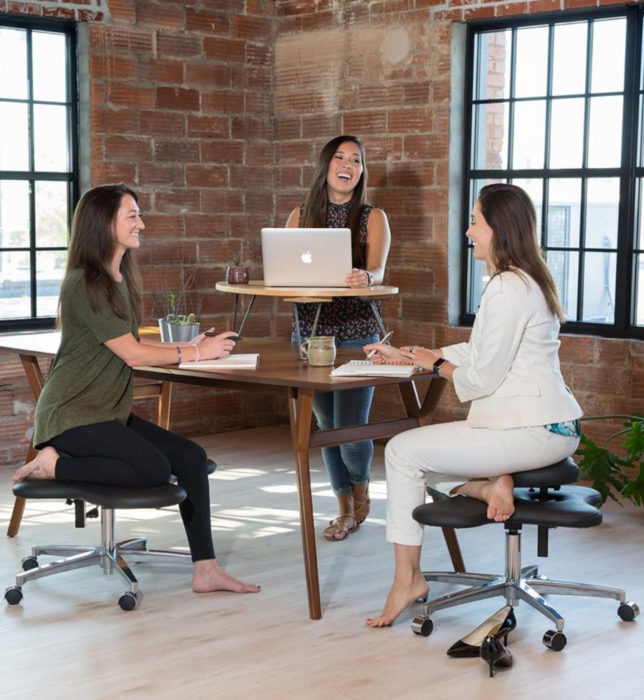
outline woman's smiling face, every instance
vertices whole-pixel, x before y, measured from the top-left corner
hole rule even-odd
[[[471,222],[466,232],[466,236],[472,240],[474,247],[474,258],[486,262],[491,268],[495,267],[492,258],[491,246],[493,237],[493,230],[489,225],[481,212],[478,200],[474,205],[471,217]]]
[[[359,181],[364,169],[360,149],[356,142],[347,141],[340,144],[332,158],[328,168],[326,180],[329,201],[340,205],[350,200],[353,192]]]

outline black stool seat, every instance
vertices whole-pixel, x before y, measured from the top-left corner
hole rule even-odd
[[[601,496],[596,490],[585,487],[570,487],[564,486],[551,494],[548,501],[539,500],[539,492],[528,488],[514,489],[514,497],[516,510],[512,517],[503,524],[507,527],[518,526],[525,524],[555,527],[586,528],[601,524],[602,516],[598,508],[601,503]],[[487,504],[471,497],[456,496],[416,507],[412,513],[413,519],[424,525],[457,528],[469,528],[492,524],[500,524],[486,518]]]
[[[113,509],[159,508],[178,504],[186,498],[186,493],[184,489],[176,485],[169,483],[156,487],[141,489],[133,489],[125,487],[101,485],[81,482],[69,483],[52,480],[25,480],[14,484],[13,491],[14,495],[27,499],[80,499],[102,507]]]
[[[634,603],[626,602],[624,590],[587,584],[552,580],[538,574],[538,567],[533,565],[522,568],[520,539],[523,525],[538,525],[538,556],[548,556],[548,531],[555,527],[588,528],[602,523],[601,496],[596,490],[581,486],[571,485],[578,477],[578,467],[570,457],[557,463],[538,469],[522,471],[513,474],[515,513],[506,521],[499,523],[486,518],[487,504],[479,500],[459,495],[451,498],[428,488],[434,502],[418,506],[412,512],[412,516],[419,524],[453,528],[469,528],[492,524],[504,526],[506,533],[506,570],[504,575],[463,572],[422,571],[426,580],[457,584],[470,587],[424,602],[422,614],[413,620],[412,631],[425,636],[431,633],[433,624],[429,616],[433,611],[495,596],[504,596],[508,605],[517,606],[520,600],[526,602],[556,624],[556,631],[550,630],[544,635],[543,644],[558,652],[567,644],[563,633],[564,619],[542,596],[548,594],[582,595],[620,600],[618,615],[624,620],[633,620],[640,612]]]

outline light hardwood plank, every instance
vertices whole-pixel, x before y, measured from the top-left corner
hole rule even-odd
[[[410,631],[411,609],[390,629],[370,630],[363,620],[381,609],[393,571],[391,547],[384,540],[385,491],[382,447],[376,447],[372,489],[373,515],[344,543],[325,542],[320,531],[334,514],[334,501],[318,453],[311,454],[311,475],[317,535],[323,620],[311,621],[308,616],[290,438],[287,430],[263,428],[203,437],[200,441],[219,467],[211,479],[213,526],[218,559],[232,574],[263,584],[260,595],[192,594],[187,570],[162,573],[151,567],[134,567],[145,595],[138,611],[124,613],[116,602],[124,587],[116,577],[103,577],[97,569],[71,572],[25,585],[23,604],[3,607],[0,664],[2,698],[111,699],[125,694],[132,698],[303,698],[369,700],[397,698],[491,698],[517,696],[529,700],[570,693],[591,700],[641,697],[640,665],[644,654],[643,617],[630,624],[618,620],[615,601],[552,596],[553,604],[565,615],[568,646],[561,654],[548,651],[540,640],[550,623],[524,604],[517,608],[518,628],[509,638],[516,666],[489,680],[484,663],[477,659],[449,659],[444,651],[503,604],[500,598],[435,613],[435,630],[429,639],[416,636]],[[539,564],[544,575],[626,588],[629,597],[644,607],[644,510],[608,504],[603,525],[586,531],[560,529],[551,534],[551,556]],[[34,543],[93,543],[98,537],[98,524],[92,520],[84,530],[73,529],[73,509],[61,502],[28,502],[19,536],[0,539],[0,574],[5,586],[11,585],[21,559]],[[165,548],[186,546],[177,510],[119,512],[117,537],[148,535],[152,546]],[[458,533],[467,567],[471,570],[498,571],[503,569],[504,529],[492,525]],[[423,558],[426,568],[449,568],[449,559],[440,532],[427,532]],[[0,472],[0,528],[6,528],[13,502],[9,470]],[[523,545],[524,564],[536,560],[536,532],[526,527]],[[447,591],[446,584],[433,584],[433,595]]]

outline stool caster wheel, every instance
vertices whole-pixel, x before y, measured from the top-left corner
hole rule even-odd
[[[433,623],[429,617],[423,617],[419,616],[414,619],[411,626],[413,632],[418,635],[425,637],[429,637],[433,630]]]
[[[129,611],[134,609],[138,607],[139,601],[139,595],[134,592],[128,591],[120,597],[118,603],[122,610]]]
[[[38,559],[34,556],[28,556],[23,558],[21,563],[22,565],[22,570],[27,571],[33,569],[38,568]]]
[[[561,651],[565,647],[567,643],[567,639],[565,635],[561,632],[557,632],[553,630],[549,630],[544,634],[543,641],[544,645],[550,649],[554,651]]]
[[[16,605],[20,603],[23,597],[23,595],[20,586],[11,586],[6,589],[4,598],[9,605]]]
[[[627,621],[633,621],[635,617],[639,616],[639,608],[636,604],[631,601],[628,601],[619,605],[618,611],[618,615],[622,620]]]

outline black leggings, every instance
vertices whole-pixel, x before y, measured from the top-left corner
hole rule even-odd
[[[166,483],[171,473],[176,475],[178,483],[187,492],[187,497],[179,506],[193,561],[215,558],[210,519],[210,500],[206,453],[199,445],[132,414],[126,426],[115,420],[74,428],[64,432],[47,443],[68,456],[61,456],[56,465],[56,479],[69,482],[82,482],[138,488],[154,487]]]

